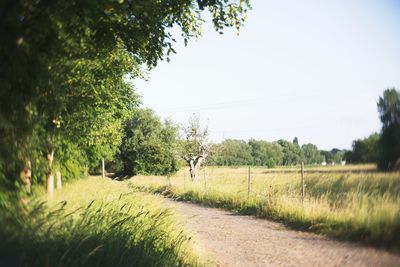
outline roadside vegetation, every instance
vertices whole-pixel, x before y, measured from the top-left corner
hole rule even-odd
[[[306,167],[305,178],[306,192],[303,204],[301,200],[301,189],[299,167],[269,169],[260,167],[251,169],[251,191],[248,197],[248,168],[208,167],[201,174],[195,182],[191,182],[188,178],[187,170],[182,170],[172,177],[142,176],[133,177],[130,181],[131,186],[137,190],[162,194],[178,200],[189,201],[215,207],[225,208],[239,213],[259,216],[283,222],[288,225],[297,229],[317,232],[333,237],[356,241],[397,250],[400,250],[400,174],[377,172],[373,165],[354,165],[352,166]]]
[[[141,101],[134,85],[135,80],[147,78],[150,70],[163,60],[169,60],[169,56],[175,52],[174,48],[178,40],[187,45],[190,40],[200,36],[205,10],[210,13],[215,30],[221,32],[230,27],[240,30],[250,6],[249,1],[176,1],[165,3],[161,1],[113,1],[109,0],[93,1],[21,1],[5,0],[0,3],[0,36],[0,57],[2,61],[0,68],[0,188],[6,191],[24,189],[29,195],[32,184],[46,184],[48,193],[52,194],[54,178],[68,180],[79,178],[86,172],[97,173],[103,159],[110,161],[116,158],[125,134],[123,130],[137,114]],[[154,164],[146,157],[146,164],[153,165],[172,161],[158,158]],[[143,166],[135,171],[125,163],[128,172],[147,172]],[[165,173],[166,169],[161,166],[154,168],[160,173]],[[157,148],[152,155],[158,153]]]
[[[112,181],[106,178],[90,177],[66,185],[62,191],[56,193],[55,198],[48,202],[43,190],[36,187],[38,198],[30,200],[28,204],[4,202],[0,206],[0,266],[196,266],[200,264],[191,253],[191,246],[188,238],[177,223],[173,215],[167,210],[161,208],[160,200],[154,197],[140,193],[133,193],[127,187],[126,183]]]
[[[195,265],[182,254],[186,238],[172,226],[175,222],[168,213],[147,204],[156,200],[139,195],[120,195],[123,189],[112,183],[97,182],[91,179],[80,181],[82,177],[99,172],[102,163],[122,159],[121,169],[130,173],[149,173],[166,174],[177,170],[170,150],[164,151],[168,143],[159,148],[160,142],[167,142],[174,133],[174,127],[163,123],[161,132],[154,132],[154,127],[142,128],[152,131],[150,140],[142,147],[143,141],[136,137],[137,133],[130,122],[138,117],[141,100],[133,83],[138,79],[146,79],[151,69],[174,53],[177,39],[186,45],[192,39],[200,36],[205,9],[210,13],[215,30],[221,33],[230,26],[239,30],[243,24],[250,5],[248,1],[153,1],[114,1],[108,0],[92,1],[20,1],[6,0],[0,2],[0,59],[0,213],[0,266],[162,266]],[[145,159],[136,157],[134,149],[146,150]],[[66,189],[61,189],[63,183],[78,180]],[[142,163],[141,168],[131,169],[131,164]],[[46,188],[49,203],[45,202],[43,188]],[[129,132],[135,132],[135,139],[127,136]],[[162,125],[154,119],[156,127]],[[153,119],[149,111],[147,118]],[[173,28],[176,36],[170,32]]]
[[[121,179],[133,175],[164,175],[171,178],[149,177],[132,180],[132,186],[148,191],[161,192],[179,199],[190,200],[284,221],[300,228],[391,247],[399,245],[399,190],[397,173],[318,173],[307,175],[307,196],[304,204],[299,202],[297,173],[273,173],[261,168],[255,169],[251,195],[247,197],[243,169],[211,168],[207,182],[203,186],[201,168],[203,164],[227,166],[254,165],[271,167],[285,165],[287,170],[303,161],[307,164],[339,164],[347,157],[354,163],[376,163],[380,170],[395,171],[400,169],[400,93],[394,89],[387,89],[377,103],[382,126],[381,132],[369,138],[356,140],[351,152],[338,149],[323,152],[312,143],[300,145],[298,139],[269,142],[265,140],[226,140],[220,144],[209,144],[207,128],[202,129],[195,119],[185,128],[168,121],[163,122],[153,111],[141,107],[141,98],[134,85],[136,80],[148,78],[149,71],[175,52],[176,43],[181,41],[186,45],[191,39],[200,37],[204,18],[209,18],[216,31],[222,34],[228,27],[240,30],[251,7],[249,0],[135,1],[92,0],[82,1],[22,1],[6,0],[0,2],[0,59],[0,223],[0,266],[102,266],[119,265],[158,266],[197,265],[186,252],[187,240],[169,213],[158,208],[157,200],[139,193],[131,194],[125,184],[92,178],[80,180],[90,174],[112,172]],[[183,165],[191,170],[184,184],[180,170]]]

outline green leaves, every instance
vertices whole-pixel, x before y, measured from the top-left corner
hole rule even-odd
[[[208,9],[218,15],[213,18],[216,29],[220,30],[227,26],[239,26],[243,20],[246,10],[243,6],[249,6],[248,1],[221,0],[205,1],[196,0],[174,1],[146,0],[106,0],[62,1],[58,0],[22,1],[5,0],[0,3],[0,58],[2,63],[0,67],[0,162],[5,168],[2,177],[15,177],[19,171],[13,162],[33,157],[49,147],[59,148],[64,141],[76,144],[93,164],[101,156],[111,158],[121,140],[121,123],[137,108],[139,100],[127,78],[143,78],[146,71],[175,51],[173,45],[176,39],[168,32],[173,28],[180,28],[184,42],[200,35],[203,9]]]
[[[378,167],[382,170],[400,170],[400,92],[393,88],[384,91],[383,96],[379,98],[378,105],[378,109],[380,116],[382,124],[382,130],[381,137],[379,141],[379,147],[380,153],[378,163]]]
[[[378,104],[378,109],[380,116],[380,118],[384,128],[390,127],[392,125],[396,124],[400,124],[400,92],[393,88],[392,89],[388,89],[384,91],[383,96],[379,98]]]
[[[379,155],[379,149],[378,145],[380,137],[377,133],[375,133],[363,139],[358,139],[353,141],[352,147],[352,151],[348,152],[346,155],[346,161],[353,163],[376,163],[378,159]]]
[[[168,121],[162,124],[160,120],[151,109],[140,109],[135,111],[132,117],[124,123],[124,135],[117,160],[122,161],[123,168],[123,172],[130,175],[141,174],[170,175],[178,170],[178,141],[177,137],[178,127]]]
[[[325,159],[321,154],[316,145],[309,143],[301,146],[301,149],[303,157],[305,164],[318,164],[322,163]],[[338,159],[341,160],[343,159]]]

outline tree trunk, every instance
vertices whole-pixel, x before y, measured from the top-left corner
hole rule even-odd
[[[192,182],[194,182],[196,178],[196,168],[194,164],[194,160],[192,159],[190,159],[188,163],[189,163],[189,166],[190,174]]]
[[[48,163],[46,177],[46,186],[47,194],[49,198],[52,198],[54,194],[54,176],[52,171],[54,156],[54,151],[53,149],[49,151],[47,155],[47,159]]]
[[[206,150],[203,145],[200,149],[199,154],[196,156],[185,156],[184,158],[187,163],[188,163],[190,171],[191,178],[192,182],[194,182],[196,178],[197,169],[201,166],[202,162],[204,161],[207,156],[207,150]]]
[[[191,158],[187,161],[189,165],[190,173],[192,182],[194,182],[196,178],[198,168],[200,167],[203,161],[205,156],[201,155],[202,156],[196,156],[198,157]]]
[[[54,177],[53,173],[48,173],[46,176],[46,188],[48,197],[51,198],[54,196]]]
[[[22,181],[24,185],[25,189],[28,194],[31,194],[31,162],[30,160],[26,160],[25,163],[25,165],[23,169],[20,173],[20,178]]]
[[[56,186],[57,190],[61,190],[62,188],[62,184],[61,173],[59,169],[56,173]]]

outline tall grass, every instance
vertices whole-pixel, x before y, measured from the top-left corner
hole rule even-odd
[[[52,200],[48,202],[43,197],[31,201],[26,205],[16,202],[14,208],[6,205],[0,205],[0,266],[175,266],[198,265],[197,259],[191,255],[189,239],[176,224],[175,220],[168,210],[161,209],[156,198],[139,193],[132,193],[124,183],[116,182],[105,179],[91,177],[68,185]]]
[[[247,168],[224,168],[210,167],[206,169],[206,183],[202,172],[196,183],[192,183],[186,174],[185,184],[183,171],[168,179],[163,177],[132,177],[131,186],[143,191],[149,191],[161,193],[176,198],[234,210],[243,214],[251,214],[280,221],[299,229],[309,230],[339,238],[360,241],[378,246],[382,246],[399,250],[400,246],[400,173],[377,173],[372,165],[364,166],[350,166],[316,167],[306,168],[306,197],[302,204],[300,192],[300,175],[298,169],[276,169],[252,168],[252,176],[251,193],[248,198],[247,183]]]

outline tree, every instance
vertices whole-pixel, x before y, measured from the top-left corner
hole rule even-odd
[[[178,170],[178,141],[177,137],[178,131],[178,127],[168,121],[162,124],[160,120],[151,109],[138,109],[130,119],[124,123],[124,136],[120,147],[119,158],[123,167],[122,173],[129,175],[145,174],[164,175],[170,175]]]
[[[383,96],[379,98],[378,104],[378,110],[382,124],[382,128],[381,137],[378,143],[380,151],[378,163],[378,167],[382,170],[400,170],[400,92],[393,88],[392,89],[388,89],[383,92]]]
[[[332,156],[332,162],[340,164],[343,160],[346,152],[346,150],[342,150],[335,148],[333,148],[330,152]]]
[[[347,162],[354,163],[376,163],[378,159],[379,155],[378,149],[379,149],[378,145],[380,137],[378,133],[372,133],[368,138],[354,140],[352,146],[352,150],[345,154],[345,158]]]
[[[299,163],[302,159],[302,155],[301,150],[298,144],[299,143],[293,143],[282,139],[278,141],[278,144],[282,146],[283,157],[282,161],[283,165],[295,165]]]
[[[321,154],[325,162],[329,164],[330,163],[333,161],[333,156],[330,151],[322,150],[320,150],[320,154]]]
[[[200,125],[200,120],[199,116],[194,115],[189,118],[189,122],[188,126],[183,128],[185,139],[182,143],[182,157],[189,166],[190,175],[193,182],[196,178],[197,171],[205,160],[208,155],[209,151],[208,136],[208,126],[202,129]]]
[[[324,158],[320,153],[320,152],[316,146],[310,143],[308,144],[303,144],[301,148],[304,159],[304,162],[307,164],[316,164],[321,163],[324,159]]]
[[[295,144],[299,145],[299,142],[297,137],[294,137],[293,142],[293,144]]]

